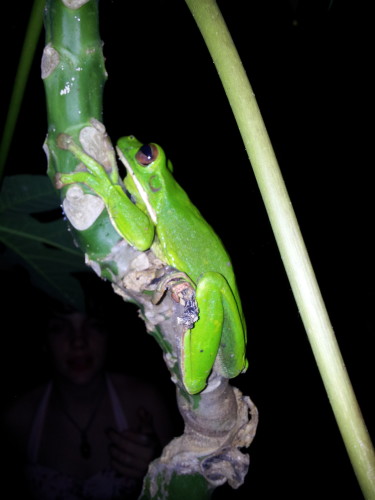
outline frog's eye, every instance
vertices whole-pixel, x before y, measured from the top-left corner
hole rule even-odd
[[[158,155],[158,150],[156,146],[152,144],[144,144],[138,151],[135,156],[136,161],[141,165],[143,166],[147,166],[151,164],[151,163],[155,161]]]

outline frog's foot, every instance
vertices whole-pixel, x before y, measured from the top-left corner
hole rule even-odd
[[[62,133],[57,136],[57,144],[60,149],[70,151],[81,163],[74,172],[68,173],[58,173],[55,177],[55,185],[57,189],[60,189],[66,185],[77,182],[84,183],[96,192],[99,196],[103,197],[106,191],[102,192],[104,185],[107,187],[113,184],[112,180],[108,176],[105,168],[98,162],[84,151],[80,145],[76,144],[70,135]]]

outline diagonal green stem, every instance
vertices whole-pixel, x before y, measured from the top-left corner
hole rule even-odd
[[[375,459],[374,450],[369,436],[339,349],[292,206],[271,144],[253,92],[235,47],[219,10],[214,0],[185,0],[195,19],[214,61],[243,138],[270,220],[285,268],[323,381],[338,425],[356,475],[365,498],[369,500],[375,498]]]
[[[5,124],[0,146],[0,179],[2,178],[3,172],[18,116],[21,105],[28,76],[35,51],[41,31],[43,23],[43,16],[42,16],[45,0],[34,0],[34,4],[31,13],[19,62],[16,76]]]

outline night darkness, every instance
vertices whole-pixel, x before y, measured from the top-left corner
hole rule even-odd
[[[101,0],[101,32],[108,75],[104,98],[104,122],[114,143],[122,135],[135,134],[140,140],[161,143],[173,163],[176,178],[221,237],[233,260],[248,326],[248,372],[234,383],[253,399],[260,412],[259,430],[250,449],[251,463],[245,485],[236,491],[223,487],[214,498],[262,500],[282,496],[291,500],[340,498],[354,500],[362,498],[343,445],[288,283],[266,214],[246,153],[214,66],[198,30],[183,0]],[[359,2],[270,0],[241,2],[225,0],[218,2],[246,69],[277,156],[353,386],[371,434],[374,428],[374,367],[371,338],[374,332],[373,208],[372,157],[369,119],[374,111],[372,90],[370,15]],[[40,297],[30,286],[26,276],[19,269],[16,280],[7,273],[2,280],[5,299],[3,331],[2,378],[7,399],[44,378],[41,348],[33,342],[34,318]],[[7,166],[7,173],[45,173],[47,164],[41,147],[47,130],[43,88],[38,64],[44,43],[41,39]],[[166,386],[173,406],[173,389],[157,345],[145,332],[134,307],[115,296],[111,318],[124,324],[124,335],[115,339],[117,353],[112,360],[114,366],[144,374]],[[5,116],[17,61],[29,13],[14,2],[6,2],[1,37],[3,59],[1,117]],[[140,353],[137,363],[126,351],[131,342]],[[98,290],[108,294],[109,284],[100,282]]]

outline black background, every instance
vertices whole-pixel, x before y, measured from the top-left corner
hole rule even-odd
[[[234,382],[253,399],[261,414],[258,433],[250,449],[251,465],[244,486],[235,492],[224,486],[214,497],[266,499],[279,495],[291,499],[362,498],[343,445],[288,283],[250,164],[214,66],[188,8],[182,0],[141,0],[134,2],[101,0],[101,33],[109,76],[104,95],[104,122],[113,141],[122,135],[135,134],[140,140],[161,143],[172,161],[177,179],[222,238],[232,258],[248,323],[248,372]],[[372,37],[368,13],[362,3],[339,1],[224,1],[218,2],[248,74],[281,168],[342,353],[369,430],[373,429],[373,286],[373,150]],[[21,270],[18,274],[3,276],[4,307],[2,373],[6,400],[45,377],[40,346],[35,340],[34,313],[41,297],[31,288]],[[145,332],[134,307],[115,297],[107,309],[118,330],[113,365],[160,382],[173,402],[173,389],[156,344]],[[47,128],[39,62],[43,44],[41,40],[28,84],[7,167],[7,173],[44,173],[47,165],[41,148]],[[7,3],[2,19],[2,117],[6,111],[29,11],[25,4]],[[98,284],[108,293],[109,284]]]

